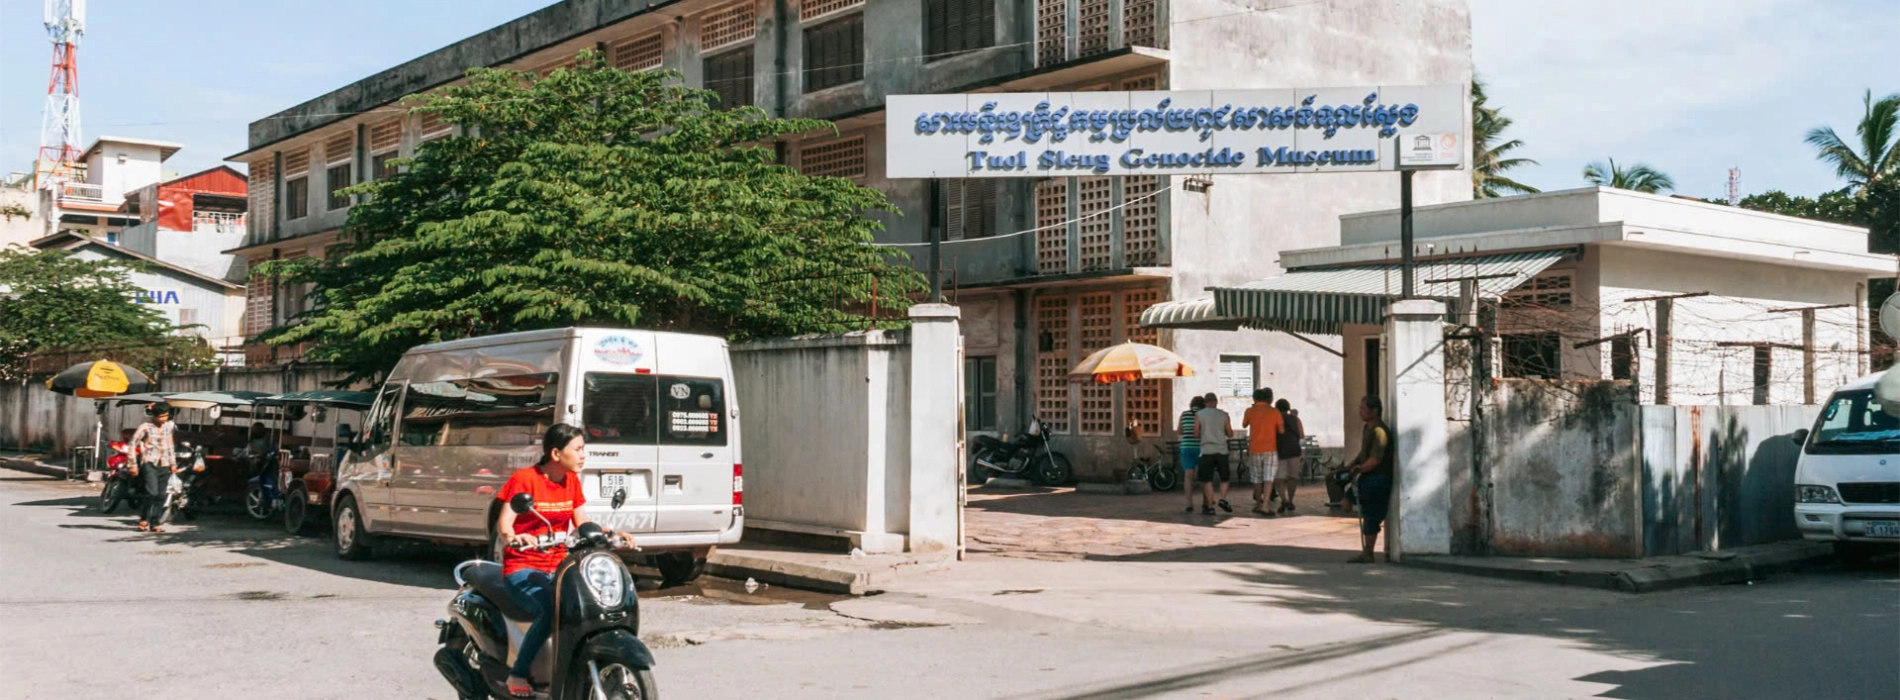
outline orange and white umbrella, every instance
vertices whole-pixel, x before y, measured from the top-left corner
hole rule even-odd
[[[1070,382],[1103,384],[1151,379],[1168,379],[1193,375],[1193,368],[1177,355],[1169,350],[1149,344],[1129,342],[1103,349],[1091,355],[1069,373]]]

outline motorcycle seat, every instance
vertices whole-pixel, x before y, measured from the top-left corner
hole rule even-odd
[[[993,437],[985,435],[977,435],[972,438],[972,442],[979,447],[994,449],[1006,447],[1008,443]]]
[[[508,593],[509,585],[502,573],[503,569],[500,564],[486,561],[472,564],[464,571],[464,579],[486,598],[490,600],[506,618],[523,622],[533,622],[534,616],[517,605]]]

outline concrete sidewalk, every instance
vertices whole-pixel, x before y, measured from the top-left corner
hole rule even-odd
[[[866,554],[856,558],[849,555],[743,542],[737,545],[722,546],[708,558],[706,573],[736,580],[755,579],[762,583],[828,593],[860,595],[883,591],[906,574],[942,569],[953,561],[954,553],[931,555],[889,554]]]
[[[1718,551],[1635,559],[1581,559],[1414,555],[1403,558],[1403,566],[1504,579],[1642,593],[1689,587],[1755,581],[1771,575],[1796,571],[1833,560],[1833,549],[1828,543],[1803,541],[1773,543]]]

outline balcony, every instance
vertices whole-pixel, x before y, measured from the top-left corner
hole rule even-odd
[[[69,202],[74,203],[94,205],[105,205],[102,185],[76,182],[59,183],[58,192],[60,203],[64,204]]]
[[[198,211],[193,214],[193,231],[224,233],[244,233],[246,230],[247,214],[239,212],[216,212]]]

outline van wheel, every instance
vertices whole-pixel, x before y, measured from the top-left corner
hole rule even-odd
[[[363,523],[358,507],[351,496],[339,496],[335,511],[334,532],[333,539],[338,556],[345,560],[357,561],[370,559],[372,552],[372,540]]]
[[[655,556],[652,561],[662,576],[662,587],[669,588],[684,585],[697,579],[703,574],[707,559],[696,558],[689,552],[675,552]]]
[[[286,494],[283,503],[285,529],[290,535],[300,536],[309,534],[312,524],[309,519],[309,510],[307,492],[302,486],[293,486]]]

